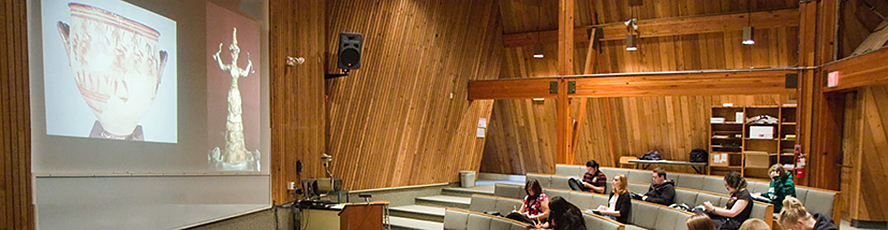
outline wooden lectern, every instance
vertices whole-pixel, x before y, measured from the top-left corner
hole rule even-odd
[[[381,230],[384,229],[383,222],[385,211],[385,207],[391,203],[387,201],[372,201],[374,202],[362,203],[347,203],[339,214],[340,220],[340,230]]]

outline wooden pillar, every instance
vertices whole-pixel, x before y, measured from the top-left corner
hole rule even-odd
[[[557,71],[559,75],[574,75],[574,64],[573,60],[574,48],[574,18],[575,0],[560,0],[559,5],[559,25],[558,29],[559,35]],[[567,82],[560,78],[558,86],[558,95],[556,99],[557,121],[557,126],[556,130],[557,134],[557,143],[556,162],[562,164],[571,164],[574,160],[569,148],[570,142],[570,129],[572,122],[569,111],[569,99],[567,93]]]
[[[0,207],[0,229],[34,229],[35,225],[34,210],[32,195],[31,154],[30,99],[27,36],[27,2],[23,0],[11,0],[0,3],[0,16],[3,22],[0,26],[0,59],[4,60],[0,66],[0,113],[0,164]]]

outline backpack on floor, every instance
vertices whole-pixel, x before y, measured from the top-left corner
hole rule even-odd
[[[708,153],[706,150],[702,149],[693,149],[690,153],[689,161],[692,162],[707,162],[708,160]]]

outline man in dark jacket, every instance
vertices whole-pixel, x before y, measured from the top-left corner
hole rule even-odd
[[[648,202],[656,203],[664,205],[669,205],[673,204],[675,193],[674,182],[666,179],[666,171],[661,168],[656,168],[652,173],[652,183],[650,187],[648,192],[641,199]]]

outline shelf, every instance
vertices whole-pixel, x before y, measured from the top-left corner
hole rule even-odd
[[[741,140],[741,138],[737,138],[725,137],[727,138],[719,137],[711,137],[711,139],[727,140]]]
[[[794,122],[782,122],[781,125],[795,125],[798,123]]]
[[[713,145],[710,147],[715,148],[723,148],[736,149],[740,149],[743,147],[741,146],[730,146],[732,147],[717,145]]]
[[[748,126],[775,126],[779,124],[777,124],[745,124]]]
[[[741,166],[718,166],[710,165],[710,167],[717,168],[722,168],[735,169],[739,169],[743,167]]]
[[[742,138],[745,140],[756,140],[771,141],[775,141],[780,139],[775,138],[769,139],[753,138]]]
[[[712,125],[741,125],[744,123],[738,122],[726,122],[722,123],[709,123]]]
[[[743,167],[746,169],[769,169],[769,167]]]
[[[738,155],[742,155],[742,152],[713,152],[709,154],[723,154]]]
[[[783,138],[785,139],[780,139],[780,141],[796,141],[796,139],[789,139]]]

